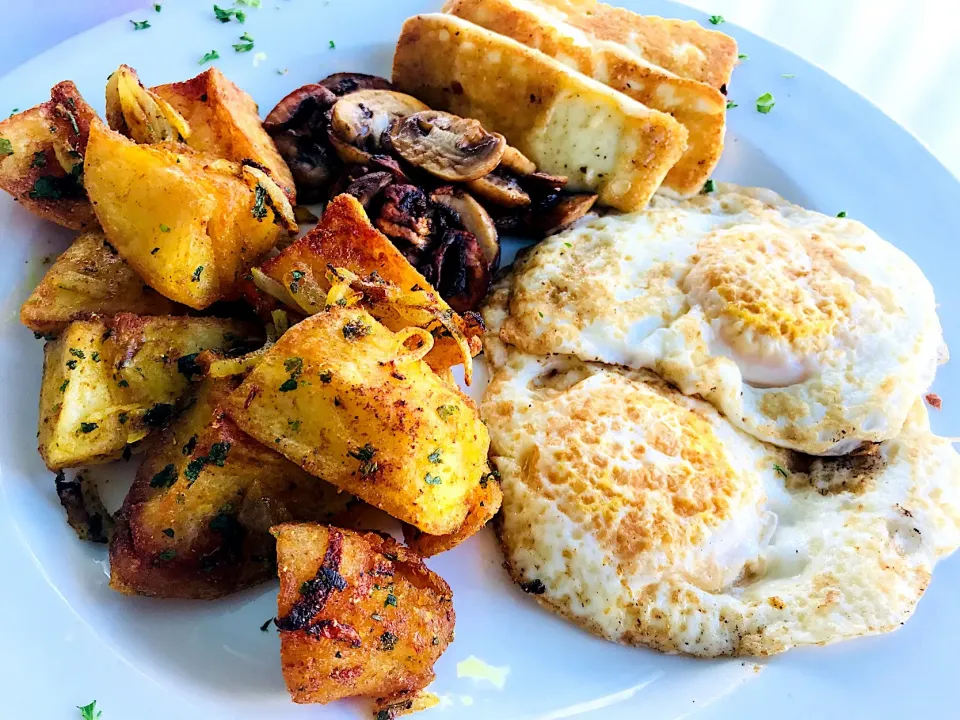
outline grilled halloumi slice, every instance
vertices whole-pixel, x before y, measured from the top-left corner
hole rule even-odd
[[[434,107],[479,120],[487,128],[504,134],[509,142],[534,161],[543,172],[568,176],[570,190],[596,192],[602,204],[626,211],[642,208],[686,149],[687,130],[671,116],[649,108],[512,39],[451,15],[431,14],[412,17],[405,23],[394,58],[393,81],[400,88]]]
[[[651,16],[643,16],[623,8],[611,6],[595,0],[520,0],[519,4],[533,7],[544,16],[565,22],[599,40],[618,44],[632,54],[681,77],[705,83],[721,91],[729,81],[738,58],[737,42],[726,34],[705,28],[695,22]]]
[[[578,27],[569,22],[566,15],[550,6],[563,4],[534,0],[449,0],[444,11],[511,38],[542,52],[649,107],[673,115],[689,132],[687,151],[665,177],[664,186],[682,196],[696,195],[710,176],[721,156],[725,128],[726,100],[719,90],[702,82],[683,77],[649,61],[641,54],[618,42],[605,39],[594,30]],[[736,47],[734,42],[731,46],[735,59]]]

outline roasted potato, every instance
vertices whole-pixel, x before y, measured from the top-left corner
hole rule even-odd
[[[212,68],[187,81],[162,85],[152,88],[152,92],[167,102],[190,124],[190,134],[185,140],[190,147],[202,152],[239,163],[250,161],[267,173],[284,192],[292,205],[296,204],[295,185],[289,169],[277,150],[273,140],[263,129],[256,104],[250,96],[230,81],[217,68]]]
[[[274,246],[282,235],[296,229],[289,202],[274,182],[259,169],[197,153],[181,145],[138,145],[96,121],[91,127],[85,162],[85,186],[108,240],[151,287],[167,297],[198,310],[230,295],[238,281],[258,257]]]
[[[270,285],[271,294],[299,312],[313,313],[321,310],[323,306],[311,307],[298,293],[308,275],[325,291],[331,286],[324,276],[330,266],[346,269],[360,276],[368,277],[373,273],[406,291],[422,294],[422,304],[431,304],[453,324],[467,341],[471,355],[479,354],[482,325],[472,317],[468,321],[455,313],[422,276],[395,247],[391,241],[371,224],[362,206],[353,196],[342,193],[329,203],[319,224],[306,235],[266,262],[258,269],[274,283]],[[397,331],[412,326],[427,327],[435,336],[434,348],[425,358],[426,362],[437,371],[464,363],[464,352],[446,328],[420,309],[412,306],[391,308],[385,305],[370,308],[371,313],[391,330]]]
[[[440,379],[419,357],[429,349],[430,334],[415,328],[395,334],[362,309],[334,306],[291,327],[266,354],[240,387],[224,401],[228,413],[243,430],[312,473],[425,532],[439,536],[457,531],[468,515],[476,486],[487,473],[488,434],[472,401],[451,384]],[[415,338],[426,343],[414,352],[403,343]]]
[[[285,524],[275,527],[280,583],[277,624],[280,633],[282,672],[292,699],[298,703],[327,703],[344,697],[361,696],[384,698],[404,696],[422,689],[434,679],[433,665],[453,639],[455,618],[450,587],[438,576],[427,568],[420,557],[390,539],[373,533],[364,534],[312,524]]]
[[[225,350],[244,347],[262,340],[256,331],[241,322],[208,318],[178,317],[149,317],[121,314],[111,319],[94,319],[70,323],[58,339],[45,344],[40,402],[39,451],[51,470],[105,462],[119,458],[127,445],[141,440],[152,430],[167,423],[177,410],[199,370],[193,362],[195,354],[205,349]]]
[[[21,308],[20,317],[22,323],[35,332],[46,335],[59,333],[71,321],[88,318],[92,315],[110,317],[123,312],[141,315],[173,315],[183,308],[147,287],[143,281],[108,242],[102,232],[95,231],[80,235],[64,253],[59,256]]]
[[[9,193],[28,210],[41,217],[71,229],[82,230],[96,228],[97,221],[83,186],[83,159],[89,127],[95,113],[83,99],[72,82],[66,81],[52,87],[50,100],[0,122],[0,188]]]
[[[138,143],[151,144],[166,142],[183,142],[190,134],[189,124],[169,103],[144,87],[135,70],[126,65],[121,65],[108,79],[106,90],[106,116],[109,127]]]
[[[502,493],[497,472],[491,472],[480,479],[469,502],[470,509],[462,525],[455,532],[444,535],[433,535],[422,532],[407,523],[403,527],[404,539],[410,548],[426,558],[451,549],[481,530],[499,511],[502,501]]]
[[[360,503],[353,497],[316,478],[242,432],[216,404],[240,381],[204,380],[194,405],[153,441],[116,519],[116,529],[110,546],[111,587],[123,593],[164,597],[211,599],[266,581],[275,574],[275,542],[269,531],[272,525],[287,521],[342,522],[349,508]]]

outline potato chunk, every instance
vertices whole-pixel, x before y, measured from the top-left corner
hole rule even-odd
[[[228,350],[259,342],[258,333],[244,323],[210,318],[144,317],[122,314],[108,320],[95,319],[70,323],[58,339],[45,344],[40,403],[39,450],[50,470],[107,462],[120,457],[126,445],[141,440],[153,429],[167,423],[190,388],[191,380],[199,371],[192,361],[196,353],[206,349]]]
[[[50,100],[0,122],[0,188],[12,195],[24,208],[45,219],[75,230],[93,229],[98,222],[83,187],[83,157],[90,125],[96,114],[83,99],[72,82],[66,81],[53,87]]]
[[[266,581],[275,575],[275,542],[269,531],[272,525],[290,520],[343,521],[348,508],[359,503],[351,496],[316,478],[242,432],[221,410],[217,403],[240,381],[204,380],[194,405],[153,441],[116,519],[115,531],[110,547],[112,588],[124,593],[164,597],[211,599]]]
[[[362,206],[353,196],[342,193],[329,203],[319,224],[306,235],[263,264],[259,270],[277,283],[276,295],[288,305],[299,312],[311,312],[311,308],[295,297],[306,275],[310,277],[325,291],[331,286],[325,277],[328,267],[344,268],[360,276],[367,277],[372,273],[406,291],[423,293],[425,302],[432,302],[440,312],[446,313],[466,338],[473,356],[479,353],[482,324],[472,317],[468,321],[454,312],[425,279],[396,248],[391,241],[371,224]],[[439,323],[434,322],[428,327],[435,336],[434,348],[424,359],[432,368],[440,370],[461,364],[465,355],[451,336]],[[424,326],[422,313],[411,307],[408,312],[386,313],[372,307],[371,313],[392,330],[397,331],[410,326]],[[315,307],[313,313],[323,308]]]
[[[171,315],[177,313],[179,306],[146,286],[143,281],[108,242],[101,231],[84,233],[55,261],[21,308],[20,317],[22,323],[35,332],[43,334],[59,333],[71,321],[96,315],[110,317],[123,312],[141,315]]]
[[[281,191],[262,171],[191,151],[183,145],[138,145],[97,121],[91,127],[85,162],[85,186],[108,240],[152,288],[171,299],[199,310],[231,294],[241,276],[265,252],[274,246],[280,237],[296,227],[289,204]]]
[[[346,697],[359,696],[389,698],[419,691],[434,679],[433,665],[453,639],[455,618],[450,587],[424,565],[420,557],[392,540],[373,533],[363,534],[311,524],[283,524],[271,530],[276,537],[280,584],[277,625],[280,631],[282,673],[295,703],[326,703]]]
[[[441,535],[457,531],[467,517],[476,486],[486,474],[489,437],[474,404],[453,385],[443,381],[419,357],[429,346],[412,352],[403,343],[417,335],[410,331],[394,334],[364,310],[333,305],[330,309],[310,317],[289,329],[263,358],[237,391],[224,402],[228,413],[243,430],[312,473],[427,533]],[[421,329],[419,333],[429,341],[431,336]]]
[[[189,146],[202,152],[239,163],[252,160],[271,177],[287,196],[291,204],[296,204],[295,185],[289,169],[277,150],[273,140],[263,129],[256,104],[251,97],[228,79],[216,68],[211,68],[191,79],[183,82],[161,85],[150,89],[167,102],[190,124],[190,135],[185,139]]]

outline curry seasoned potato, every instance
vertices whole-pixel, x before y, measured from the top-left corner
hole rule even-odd
[[[425,688],[434,678],[433,666],[453,638],[455,618],[450,587],[437,575],[427,568],[420,557],[387,537],[312,524],[285,524],[275,527],[280,584],[277,625],[280,632],[282,673],[293,700],[298,703],[327,703],[341,698],[358,696],[382,698],[378,704],[389,705],[392,698],[402,698]]]
[[[419,306],[370,308],[371,313],[391,330],[398,331],[411,326],[422,326],[431,331],[435,339],[433,348],[424,360],[437,371],[464,363],[464,352],[446,327],[435,319],[442,314],[466,340],[471,357],[479,354],[482,325],[475,317],[464,318],[455,313],[385,235],[372,225],[362,205],[352,195],[340,194],[329,203],[318,225],[306,235],[263,264],[259,270],[272,281],[269,292],[299,312],[311,314],[323,309],[322,305],[311,306],[299,289],[311,280],[325,292],[331,285],[325,278],[328,267],[344,268],[360,276],[368,277],[373,273],[404,290],[421,295]],[[424,317],[423,306],[432,306],[436,312]]]
[[[275,245],[282,235],[296,230],[289,201],[272,180],[259,169],[197,153],[180,144],[139,145],[97,122],[92,124],[86,154],[84,182],[98,218],[109,241],[152,288],[171,299],[198,310],[216,301],[230,296],[240,279],[260,256]]]
[[[256,104],[251,97],[228,79],[217,68],[211,68],[189,80],[154,87],[150,90],[171,105],[189,123],[190,133],[186,140],[189,146],[202,152],[239,163],[250,160],[267,173],[286,194],[291,204],[296,204],[295,185],[289,169],[277,150],[273,140],[263,129]]]
[[[93,316],[111,317],[121,313],[131,313],[141,315],[173,315],[184,309],[149,288],[108,242],[102,232],[95,231],[81,234],[63,254],[59,256],[21,308],[20,315],[21,322],[36,333],[47,335],[59,333],[72,321]]]
[[[40,400],[39,451],[50,470],[107,462],[119,458],[127,445],[143,439],[154,429],[165,425],[176,412],[200,370],[193,362],[198,352],[207,349],[242,349],[263,340],[257,331],[242,322],[209,318],[177,317],[149,317],[121,314],[111,319],[94,319],[70,323],[57,340],[46,342]]]
[[[271,579],[276,571],[275,542],[269,527],[282,522],[307,520],[342,523],[357,499],[312,476],[244,433],[223,412],[217,403],[240,381],[232,379],[203,380],[195,404],[152,442],[116,520],[115,531],[110,546],[111,588],[124,593],[169,598],[213,599]]]
[[[237,391],[224,401],[228,413],[244,431],[276,450],[311,473],[429,534],[444,535],[457,531],[467,518],[478,485],[487,473],[488,434],[473,402],[452,384],[440,379],[420,357],[428,351],[432,337],[425,331],[413,327],[395,334],[362,309],[332,305],[330,309],[312,316],[290,328],[266,354]],[[405,342],[414,339],[423,344],[416,350],[410,350]]]
[[[78,230],[94,229],[97,221],[83,186],[83,156],[91,122],[97,115],[83,99],[73,83],[65,80],[52,88],[50,100],[0,122],[0,188],[12,195],[24,208],[43,218],[68,228]]]

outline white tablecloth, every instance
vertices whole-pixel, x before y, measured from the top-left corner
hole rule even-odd
[[[862,94],[921,139],[955,175],[960,176],[960,45],[955,39],[960,25],[960,0],[730,0],[686,0],[689,4],[709,14],[718,14],[807,58]],[[139,8],[152,9],[152,3],[129,0],[2,0],[5,40],[0,45],[0,75],[67,38],[111,18]],[[264,3],[281,3],[287,0],[264,0]]]

